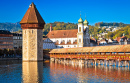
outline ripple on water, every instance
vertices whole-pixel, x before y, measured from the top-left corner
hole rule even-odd
[[[0,83],[8,83],[6,82],[13,83],[17,83],[21,82],[28,83],[43,83],[41,82],[48,83],[83,83],[92,82],[90,83],[97,82],[105,82],[109,83],[114,82],[130,82],[129,76],[130,78],[130,72],[129,67],[113,67],[99,66],[93,67],[95,66],[82,66],[74,65],[76,66],[62,64],[54,63],[46,63],[40,62],[42,63],[36,62],[26,62],[24,63],[16,61],[12,61],[10,62],[4,62],[3,65],[0,61]]]

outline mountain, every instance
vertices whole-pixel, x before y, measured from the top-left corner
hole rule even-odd
[[[13,31],[14,32],[20,30],[21,30],[21,26],[20,26],[19,22],[13,23],[5,22],[7,23],[0,23],[0,30],[7,30],[12,32]]]

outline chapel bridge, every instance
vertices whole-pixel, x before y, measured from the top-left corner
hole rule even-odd
[[[50,52],[50,60],[53,61],[58,62],[58,61],[62,62],[69,63],[70,61],[74,63],[78,62],[79,63],[83,63],[81,64],[92,62],[94,64],[99,64],[103,63],[101,64],[112,65],[125,66],[129,66],[130,56],[130,44],[126,45],[121,45],[105,46],[100,46],[90,47],[86,47],[70,48],[54,49]]]

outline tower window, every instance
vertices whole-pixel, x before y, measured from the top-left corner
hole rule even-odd
[[[79,39],[79,43],[81,43],[81,39]]]
[[[79,32],[81,32],[81,27],[79,27]]]
[[[32,32],[33,34],[33,29]]]

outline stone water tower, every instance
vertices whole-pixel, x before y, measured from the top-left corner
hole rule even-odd
[[[44,27],[45,22],[44,21],[38,11],[35,5],[34,4],[33,2],[29,7],[27,11],[22,19],[20,23],[21,24],[23,39],[22,55],[23,56],[22,60],[25,61],[42,61],[43,59],[43,30],[42,30]]]

